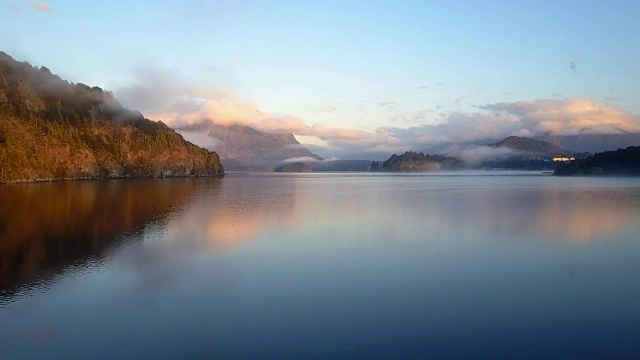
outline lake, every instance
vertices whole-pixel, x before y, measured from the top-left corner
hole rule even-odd
[[[222,179],[187,179],[84,181],[0,186],[0,359],[132,359],[217,358],[221,359],[480,358],[640,358],[640,178],[567,178],[527,172],[455,172],[420,174],[315,174],[233,173]]]

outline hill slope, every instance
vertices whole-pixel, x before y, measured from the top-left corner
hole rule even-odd
[[[559,156],[570,156],[576,153],[573,151],[563,149],[549,142],[514,136],[510,136],[494,144],[490,145],[494,147],[505,147],[511,149],[529,153],[552,157]]]
[[[244,125],[234,125],[228,126],[216,124],[208,120],[199,123],[177,128],[178,131],[188,138],[198,139],[200,144],[219,153],[226,168],[232,170],[271,170],[284,161],[290,159],[300,159],[305,158],[313,160],[323,160],[323,158],[311,152],[297,141],[294,135],[290,133],[276,134],[265,133]]]
[[[39,68],[17,61],[0,51],[0,182],[11,182],[85,178],[89,179],[106,178],[195,176],[222,176],[224,171],[217,154],[189,143],[179,134],[162,123],[145,119],[141,113],[124,108],[109,92],[82,84],[71,84],[54,75],[45,67]]]
[[[615,151],[607,151],[602,153],[598,153],[584,159],[579,159],[569,162],[559,164],[554,174],[557,175],[640,175],[640,146],[631,146],[624,149],[619,149]]]

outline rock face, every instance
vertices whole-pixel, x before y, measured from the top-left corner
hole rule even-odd
[[[208,120],[198,123],[177,128],[178,131],[188,139],[198,139],[200,145],[216,151],[220,156],[227,169],[232,170],[264,170],[271,171],[278,165],[289,159],[307,158],[313,160],[323,160],[323,158],[311,152],[297,141],[294,135],[290,133],[278,134],[271,134],[259,131],[248,126],[238,125],[227,126],[216,124]]]
[[[624,149],[619,149],[615,151],[608,151],[601,153],[597,153],[584,159],[577,159],[573,161],[558,164],[554,174],[557,175],[629,175],[640,176],[640,146],[631,146]]]
[[[276,172],[287,172],[306,173],[310,173],[312,172],[312,168],[308,165],[303,163],[297,162],[293,163],[285,164],[277,166],[274,170]]]
[[[224,170],[217,154],[188,142],[179,134],[161,122],[155,122],[144,118],[141,113],[124,108],[109,92],[82,84],[71,84],[54,75],[46,67],[38,68],[25,63],[18,62],[0,51],[0,183],[68,179],[89,179],[150,177],[224,176]]]
[[[440,170],[449,170],[462,168],[462,161],[458,159],[439,155],[432,155],[408,151],[403,154],[399,155],[394,154],[380,166],[377,162],[372,162],[370,170],[375,171],[406,172],[422,172]]]

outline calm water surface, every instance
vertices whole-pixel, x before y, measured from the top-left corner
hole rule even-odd
[[[355,174],[232,174],[223,179],[194,179],[81,182],[0,186],[0,359],[49,359],[220,358],[224,359],[379,358],[640,358],[640,178],[559,178],[541,174],[492,172],[413,175]]]

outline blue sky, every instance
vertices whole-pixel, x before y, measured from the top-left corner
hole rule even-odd
[[[388,149],[416,146],[421,142],[453,141],[456,130],[464,141],[485,134],[464,135],[487,122],[487,129],[500,128],[499,135],[514,133],[525,135],[541,131],[574,132],[584,128],[584,118],[604,114],[608,116],[588,121],[591,131],[619,128],[634,131],[640,111],[640,1],[330,1],[253,1],[249,0],[185,1],[38,1],[0,0],[0,49],[18,59],[45,66],[66,79],[113,90],[123,103],[166,121],[179,120],[192,121],[215,107],[214,115],[225,121],[247,122],[265,130],[293,131],[306,141],[345,151],[362,145]],[[575,126],[547,126],[539,112],[565,113]],[[188,110],[175,104],[186,99],[194,104]],[[140,93],[155,97],[152,102]],[[253,116],[252,107],[262,115]],[[596,123],[606,124],[593,130]],[[517,126],[503,126],[517,121]]]

